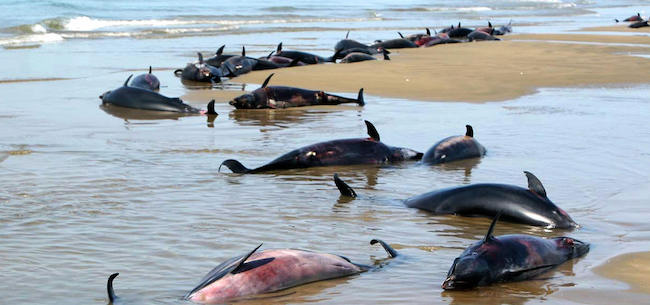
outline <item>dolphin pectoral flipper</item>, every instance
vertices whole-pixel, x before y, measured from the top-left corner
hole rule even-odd
[[[378,239],[372,239],[370,242],[371,245],[378,243],[381,245],[391,258],[397,257],[399,255],[397,251],[395,250],[389,245],[382,240]]]
[[[516,281],[520,279],[527,279],[536,276],[558,266],[557,264],[549,264],[547,265],[543,265],[525,269],[517,270],[510,270],[506,272],[503,276],[503,278],[509,281]]]
[[[369,136],[374,140],[378,142],[380,142],[380,137],[377,130],[376,129],[372,123],[366,120],[364,120],[365,123],[367,127],[367,131]]]
[[[236,266],[230,273],[235,274],[241,271],[242,267],[247,259],[262,246],[262,243],[259,245],[254,249],[242,258]]]
[[[218,172],[222,168],[220,167],[225,165],[228,168],[234,173],[247,173],[251,172],[251,169],[246,168],[245,166],[238,161],[233,159],[229,159],[224,161],[223,161],[221,165],[219,167]]]
[[[356,192],[346,183],[342,180],[339,177],[337,173],[335,173],[333,177],[336,185],[339,190],[341,194],[341,196],[345,196],[353,198],[356,198],[357,196]]]
[[[524,171],[525,174],[528,180],[528,186],[529,190],[547,199],[547,195],[544,187],[540,180],[534,175],[528,171]]]
[[[107,292],[109,300],[109,305],[112,304],[117,297],[114,292],[113,287],[113,280],[120,274],[118,273],[114,273],[110,275],[107,282]]]

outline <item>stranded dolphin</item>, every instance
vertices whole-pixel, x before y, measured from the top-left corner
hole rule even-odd
[[[436,164],[477,157],[481,157],[486,154],[486,150],[473,136],[473,129],[471,125],[466,125],[466,134],[463,136],[450,136],[434,144],[424,155],[421,162],[428,164]]]
[[[292,60],[296,59],[306,64],[318,64],[328,62],[334,62],[334,57],[330,57],[326,58],[313,54],[305,52],[299,51],[287,51],[282,48],[283,43],[282,42],[278,44],[276,51],[276,55],[292,59]]]
[[[365,164],[381,164],[397,162],[408,160],[418,160],[422,158],[422,153],[406,148],[388,146],[380,141],[379,135],[375,127],[370,122],[365,121],[368,130],[369,138],[363,138],[343,139],[317,143],[294,150],[283,155],[263,166],[253,169],[248,169],[238,161],[233,159],[226,160],[219,166],[225,166],[235,173],[257,173],[266,171],[286,169],[303,168],[322,166]]]
[[[141,74],[135,77],[132,81],[130,86],[149,90],[158,92],[160,88],[160,83],[157,77],[152,74],[152,68],[150,65],[148,74]]]
[[[352,263],[349,259],[338,255],[294,249],[270,249],[255,253],[261,245],[245,255],[232,258],[217,266],[204,277],[199,284],[185,295],[184,299],[203,304],[210,304],[221,303],[234,298],[278,291],[312,282],[348,276],[364,272],[374,267]],[[381,240],[373,239],[370,244],[380,243],[391,258],[397,256],[397,252]]]
[[[175,70],[174,74],[184,80],[203,82],[220,82],[223,75],[223,73],[220,69],[205,63],[203,59],[202,53],[198,53],[198,63],[188,63],[185,68]]]
[[[450,214],[464,216],[472,216],[493,217],[498,213],[502,213],[505,219],[512,222],[551,228],[561,228],[565,229],[579,227],[566,212],[550,201],[542,184],[534,175],[529,172],[525,171],[528,181],[528,189],[512,185],[486,183],[447,188],[437,190],[406,199],[404,203],[407,207],[422,209],[438,215]],[[335,178],[335,184],[343,196],[356,197],[355,191],[337,176]]]
[[[184,103],[180,98],[170,98],[150,90],[128,86],[128,83],[132,76],[128,77],[123,86],[114,90],[108,91],[100,96],[103,104],[112,104],[118,106],[137,109],[147,110],[164,111],[201,114],[201,110]],[[214,102],[210,102],[207,114],[217,114],[214,111]]]
[[[484,239],[468,247],[459,257],[455,259],[442,286],[444,290],[461,289],[467,289],[499,282],[506,282],[526,280],[548,271],[569,260],[585,255],[589,250],[589,244],[580,241],[569,237],[558,237],[547,239],[529,235],[518,234],[514,235],[505,235],[496,237],[492,235],[495,225],[501,214],[497,214],[493,220]]]
[[[360,89],[357,99],[347,98],[329,94],[324,92],[284,86],[267,86],[270,79],[274,74],[270,74],[264,82],[261,87],[250,93],[242,95],[233,99],[229,104],[239,109],[283,108],[316,105],[336,105],[344,103],[356,103],[362,106],[364,105],[363,92],[363,88]]]

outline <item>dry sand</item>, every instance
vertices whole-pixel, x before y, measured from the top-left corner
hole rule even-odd
[[[349,64],[327,64],[288,68],[270,71],[256,71],[237,78],[233,82],[260,84],[271,72],[276,74],[269,85],[284,85],[335,92],[349,92],[352,96],[363,86],[367,94],[388,97],[435,101],[457,101],[480,102],[508,100],[532,93],[539,87],[566,87],[614,85],[647,83],[650,59],[625,55],[629,53],[650,54],[650,48],[641,45],[650,43],[650,37],[644,36],[587,35],[577,34],[545,34],[541,35],[516,35],[506,36],[507,41],[466,43],[442,45],[429,48],[393,50],[392,61],[382,60]],[[214,98],[218,101],[225,102],[234,96],[232,92],[207,90],[183,97],[192,100],[208,100]],[[607,43],[603,45],[549,42],[552,41],[571,41]],[[640,46],[614,45],[616,43],[635,44]]]

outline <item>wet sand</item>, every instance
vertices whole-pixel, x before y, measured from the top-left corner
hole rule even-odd
[[[502,101],[533,93],[539,87],[571,87],[613,85],[646,83],[650,60],[623,54],[628,52],[639,53],[650,52],[643,44],[650,44],[648,37],[635,37],[596,35],[578,35],[547,34],[543,35],[519,35],[505,36],[509,41],[452,44],[423,49],[394,50],[390,62],[382,60],[349,64],[331,64],[297,67],[272,71],[275,75],[270,84],[294,86],[336,92],[347,92],[354,93],[363,86],[367,94],[390,97],[430,101],[456,101],[477,102]],[[262,83],[271,71],[257,71],[231,80],[243,83]],[[208,100],[212,98],[225,102],[230,96],[225,97],[212,91],[192,92],[191,99]],[[558,43],[555,41],[572,41],[606,43],[596,44]],[[615,44],[640,44],[639,46]]]
[[[622,22],[615,25],[609,26],[593,27],[589,27],[581,29],[578,31],[599,32],[631,32],[646,33],[650,33],[650,27],[632,28],[628,27],[630,23],[626,22]]]
[[[639,252],[635,253],[629,253],[617,256],[609,260],[604,264],[594,269],[597,274],[620,281],[624,282],[629,285],[632,292],[638,292],[650,294],[650,252]]]

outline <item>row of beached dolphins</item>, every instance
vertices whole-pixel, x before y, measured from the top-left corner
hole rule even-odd
[[[580,227],[569,215],[550,200],[541,181],[530,172],[524,171],[529,187],[491,183],[473,184],[437,190],[403,200],[407,207],[425,210],[437,215],[481,216],[493,219],[485,237],[468,247],[454,260],[442,285],[444,290],[467,289],[494,283],[526,280],[548,271],[569,260],[585,255],[589,250],[589,244],[569,237],[544,238],[521,234],[494,236],[493,231],[498,219],[550,229],[574,229]],[[247,253],[227,260],[210,271],[183,299],[202,304],[222,303],[234,299],[281,290],[312,282],[357,274],[377,267],[354,263],[344,256],[294,249],[272,249],[258,251],[261,245]],[[389,146],[380,141],[379,133],[372,123],[365,121],[369,137],[333,140],[314,144],[293,150],[261,166],[251,169],[234,159],[224,160],[221,165],[235,173],[250,174],[280,170],[327,166],[368,164],[373,165],[390,164],[409,160],[431,165],[484,156],[487,150],[474,137],[473,127],[466,125],[466,134],[444,138],[436,143],[424,154],[408,148]],[[347,39],[337,42],[335,55],[326,60],[313,54],[295,51],[284,51],[280,43],[275,55],[270,55],[264,59],[251,59],[245,56],[223,55],[221,47],[216,56],[205,61],[199,56],[199,63],[192,63],[179,72],[184,79],[188,75],[202,75],[215,82],[213,67],[225,68],[231,76],[255,66],[254,62],[281,62],[287,66],[328,62],[359,53],[369,55],[380,53],[386,55],[391,47],[409,42],[422,46],[446,43],[458,34],[475,41],[484,35],[503,34],[510,31],[510,24],[504,27],[472,30],[463,28],[459,25],[442,30],[433,37],[428,30],[426,34],[410,35],[390,44],[386,41],[369,46]],[[167,98],[157,93],[161,84],[151,71],[146,74],[139,75],[129,84],[130,76],[122,87],[100,95],[103,103],[130,108],[198,114],[215,115],[214,100],[209,103],[207,111],[197,109],[176,98]],[[342,97],[314,90],[280,86],[268,86],[272,73],[257,90],[233,99],[229,104],[244,109],[280,108],[348,103],[365,104],[361,88],[356,99]],[[357,193],[335,173],[334,182],[342,196],[357,197]],[[112,288],[117,273],[110,275],[107,284],[108,297],[111,304],[119,299]],[[391,258],[399,254],[383,241],[374,238],[370,244],[380,244]]]
[[[429,47],[441,44],[483,40],[500,40],[493,35],[502,35],[512,31],[512,23],[496,28],[488,21],[488,26],[474,29],[462,27],[460,23],[433,33],[427,28],[425,33],[404,36],[400,33],[401,38],[382,41],[378,40],[370,46],[348,38],[339,41],[334,48],[335,52],[333,56],[325,58],[309,52],[284,50],[281,43],[268,56],[260,58],[247,57],[243,47],[241,55],[223,54],[225,46],[221,46],[213,57],[204,60],[202,54],[198,53],[198,62],[188,63],[184,69],[177,69],[174,73],[185,81],[220,83],[224,77],[232,78],[256,70],[264,70],[323,63],[334,62],[339,59],[343,63],[376,60],[374,54],[383,54],[385,60],[389,60],[390,49],[425,47]],[[201,114],[216,115],[213,101],[209,102],[206,111],[202,111],[185,103],[178,98],[170,98],[158,93],[161,83],[151,72],[150,66],[149,73],[137,76],[129,86],[130,76],[121,87],[107,92],[100,96],[103,103],[123,107],[147,110],[176,112],[186,114]],[[363,105],[363,89],[360,90],[357,99],[346,98],[325,93],[321,91],[279,86],[267,86],[270,76],[262,86],[251,93],[234,99],[229,103],[239,109],[276,108],[298,107],[312,105],[335,105],[343,103],[356,103]]]

